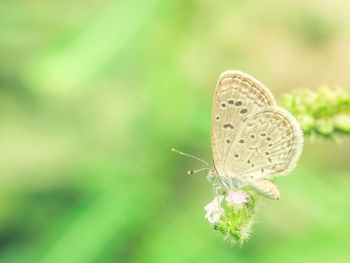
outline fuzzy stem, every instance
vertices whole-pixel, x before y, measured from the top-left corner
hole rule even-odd
[[[238,208],[234,206],[227,206],[224,208],[225,212],[225,216],[222,217],[219,223],[214,224],[214,229],[220,232],[224,237],[224,239],[234,244],[238,244],[242,245],[244,241],[248,239],[250,234],[255,212],[255,203],[259,195],[253,190],[243,189],[249,196],[246,204],[245,202],[242,206]]]

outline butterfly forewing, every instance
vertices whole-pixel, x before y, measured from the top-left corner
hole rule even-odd
[[[269,179],[282,174],[293,168],[301,152],[303,141],[303,137],[298,124],[294,117],[284,110],[278,107],[275,107],[270,109],[261,111],[250,117],[243,120],[243,125],[241,125],[233,145],[228,154],[225,164],[225,170],[228,174],[236,177],[244,181],[258,180],[262,178]]]
[[[212,153],[215,167],[220,176],[225,176],[224,165],[237,134],[243,122],[242,121],[262,110],[276,106],[276,103],[272,95],[266,87],[258,81],[251,77],[239,71],[227,71],[222,73],[217,84],[214,97],[212,121]]]

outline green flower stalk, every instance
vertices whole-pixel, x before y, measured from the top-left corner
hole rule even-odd
[[[244,189],[236,191],[231,190],[225,195],[221,195],[217,196],[204,208],[207,212],[205,216],[212,225],[214,229],[221,233],[224,237],[224,239],[234,244],[238,244],[242,245],[244,241],[249,238],[253,221],[255,210],[255,205],[258,195],[256,192],[248,189]],[[226,202],[222,203],[225,198]]]
[[[320,135],[324,137],[333,138],[340,134],[350,135],[350,94],[343,89],[339,88],[335,89],[331,89],[326,86],[322,86],[316,91],[308,89],[302,89],[290,94],[284,95],[282,106],[295,116],[299,122],[302,129],[305,135]]]

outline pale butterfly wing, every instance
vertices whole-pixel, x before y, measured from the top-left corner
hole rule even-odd
[[[241,186],[248,186],[271,198],[279,199],[279,192],[276,186],[268,180],[283,174],[293,169],[301,153],[303,145],[303,135],[298,123],[290,113],[278,107],[272,95],[264,85],[250,76],[238,71],[225,71],[220,77],[215,91],[212,120],[212,152],[215,167],[219,177],[229,179]]]
[[[222,73],[218,81],[215,92],[214,97],[212,119],[212,153],[215,167],[220,177],[221,176],[225,176],[224,165],[233,141],[234,141],[243,119],[264,109],[276,106],[276,103],[270,91],[261,83],[250,76],[239,71],[227,71]]]
[[[234,142],[233,142],[226,160],[224,169],[227,174],[245,182],[249,182],[255,185],[254,181],[261,179],[271,179],[277,176],[282,175],[293,169],[300,155],[303,144],[303,135],[298,123],[292,115],[282,108],[275,107],[273,108],[261,111],[243,120],[243,125],[241,125]]]

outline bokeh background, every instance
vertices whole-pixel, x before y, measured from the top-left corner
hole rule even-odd
[[[276,181],[283,197],[278,202],[262,198],[259,203],[252,238],[240,248],[224,242],[205,220],[203,207],[212,199],[211,187],[203,175],[185,176],[187,169],[200,168],[201,163],[170,153],[173,146],[211,161],[210,134],[212,97],[219,74],[226,69],[239,69],[252,75],[267,85],[280,103],[283,94],[301,87],[316,89],[320,84],[350,88],[350,2],[345,0],[273,0],[237,1],[183,0],[115,1],[109,0],[45,1],[41,0],[25,1],[1,0],[0,5],[0,262],[85,262],[318,262],[350,262],[350,163],[350,142],[346,137],[339,143],[323,139],[307,140],[297,170]]]

